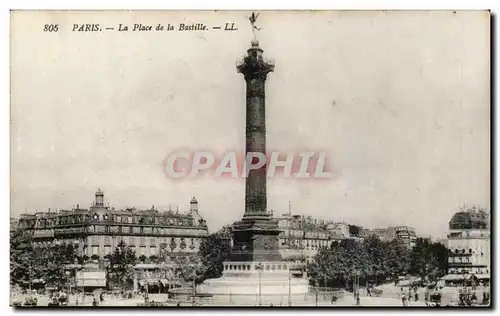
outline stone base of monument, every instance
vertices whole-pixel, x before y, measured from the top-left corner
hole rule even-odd
[[[216,295],[248,295],[253,296],[258,295],[267,296],[272,295],[277,296],[290,295],[303,295],[308,293],[309,289],[309,283],[307,279],[295,277],[291,269],[294,264],[285,262],[264,262],[260,263],[254,262],[225,262],[223,274],[221,278],[205,280],[202,284],[197,286],[197,292],[200,293]]]

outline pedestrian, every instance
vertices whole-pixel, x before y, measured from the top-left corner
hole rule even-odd
[[[415,302],[417,302],[419,298],[419,295],[417,291],[415,289]]]
[[[360,300],[359,291],[356,296],[356,306],[360,306]]]
[[[97,307],[98,306],[98,302],[95,296],[93,299],[93,303],[92,303],[94,307]]]
[[[405,306],[406,306],[406,296],[403,291],[401,297],[402,301],[402,305]]]
[[[334,294],[333,296],[332,294],[331,303],[333,305],[335,301],[336,303],[337,298]]]

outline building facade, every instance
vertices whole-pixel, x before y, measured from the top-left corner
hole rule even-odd
[[[490,259],[490,218],[489,213],[485,210],[474,207],[454,214],[449,223],[448,246],[449,251],[448,274],[445,278],[448,284],[459,283],[465,281],[469,281],[473,278],[488,283],[490,279]]]
[[[393,226],[386,228],[380,228],[372,229],[364,233],[365,237],[369,236],[373,236],[377,237],[381,240],[387,242],[397,240],[400,244],[409,249],[413,248],[416,244],[417,235],[414,228],[403,225],[398,226]]]
[[[34,214],[22,214],[15,225],[11,223],[12,229],[21,229],[31,235],[34,246],[39,246],[56,241],[77,244],[79,257],[96,260],[104,258],[112,253],[118,244],[122,241],[135,250],[137,258],[158,258],[161,249],[173,258],[197,253],[202,241],[208,234],[208,229],[205,221],[200,215],[198,209],[198,202],[194,197],[190,202],[190,210],[186,213],[167,211],[159,211],[153,206],[147,210],[128,209],[124,210],[117,210],[104,204],[104,193],[100,190],[95,193],[95,200],[89,209],[82,209],[78,206],[72,210],[66,210],[43,212],[38,212]]]
[[[292,261],[312,262],[314,257],[321,247],[331,247],[333,242],[348,239],[362,240],[361,232],[362,228],[359,226],[352,225],[342,222],[336,222],[314,218],[310,216],[293,215],[289,213],[278,217],[277,218],[280,230],[279,241],[279,247],[282,257],[287,260]]]
[[[407,226],[398,226],[388,227],[386,240],[389,241],[396,240],[400,242],[404,246],[409,249],[415,247],[416,243],[417,236],[414,228]]]

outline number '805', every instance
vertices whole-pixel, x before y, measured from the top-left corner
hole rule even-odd
[[[57,24],[45,24],[43,30],[45,32],[57,32],[58,30],[59,25]]]

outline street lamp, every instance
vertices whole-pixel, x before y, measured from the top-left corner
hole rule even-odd
[[[315,284],[315,301],[317,307],[318,305],[318,282],[316,279]]]
[[[291,306],[292,305],[291,294],[291,271],[292,270],[288,269],[288,285],[289,289],[288,294],[288,306]]]
[[[324,277],[324,281],[323,279],[324,283],[324,298],[326,301],[326,299],[327,283],[326,285],[327,281],[327,276],[325,272]]]
[[[32,294],[32,267],[30,262],[29,267],[29,284],[30,298]]]
[[[69,301],[71,290],[70,277],[71,273],[68,269],[66,272],[65,270],[65,274],[67,278],[67,294],[66,296],[69,304]]]
[[[258,291],[259,295],[259,306],[263,305],[262,304],[261,297],[261,278],[263,266],[262,263],[258,262],[260,263],[256,267],[259,272],[259,293]]]
[[[77,283],[77,267],[79,263],[77,258],[75,258],[74,263],[74,277],[75,295],[75,303],[77,307],[78,305],[78,297],[77,288],[78,290]]]

